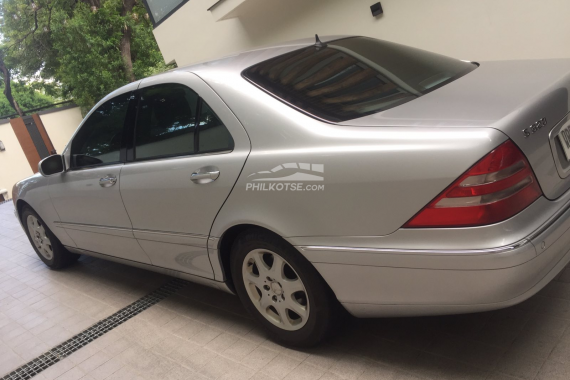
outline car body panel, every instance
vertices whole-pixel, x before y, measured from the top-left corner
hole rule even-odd
[[[424,253],[422,259],[411,268],[398,264],[392,267],[386,262],[375,265],[349,265],[326,263],[315,263],[315,267],[325,279],[348,311],[358,317],[389,316],[432,315],[465,313],[499,309],[522,302],[538,292],[570,263],[570,210],[566,209],[562,215],[521,245],[498,253],[477,253],[476,265],[470,255],[460,254],[454,259],[458,262],[464,261],[467,266],[461,269],[448,267],[449,257],[445,257],[445,265],[440,257],[444,250],[430,254]],[[432,259],[441,263],[432,267],[424,264]],[[512,262],[508,265],[509,255]]]
[[[570,111],[570,59],[565,59],[544,60],[481,62],[480,67],[469,74],[435,91],[403,105],[386,111],[343,123],[347,125],[364,126],[399,126],[471,128],[478,126],[492,127],[503,132],[517,144],[525,154],[533,169],[544,193],[549,199],[555,199],[570,188],[570,180],[561,179],[557,172],[549,140],[549,133]],[[547,120],[547,127],[539,129],[529,136],[525,136],[524,130],[543,118]]]
[[[176,72],[166,76],[160,76],[146,79],[141,82],[140,88],[166,83],[179,83],[188,86],[210,105],[232,135],[235,145],[233,151],[193,155],[126,163],[122,171],[120,187],[123,201],[129,215],[136,237],[155,265],[211,278],[215,277],[208,258],[207,239],[214,219],[230,193],[242,169],[250,150],[250,143],[246,132],[234,115],[208,85],[194,74],[183,72]],[[214,182],[201,184],[191,181],[191,174],[205,167],[216,167],[220,174]]]
[[[120,190],[121,181],[120,176],[123,164],[83,170],[73,170],[49,177],[49,193],[54,206],[60,218],[60,222],[56,223],[60,228],[64,228],[79,248],[95,251],[109,255],[116,255],[122,258],[138,262],[151,263],[149,258],[137,242],[133,234],[131,221],[123,203]],[[99,185],[99,179],[110,175],[117,178],[117,185],[105,188]]]
[[[64,245],[75,247],[76,245],[63,228],[59,228],[57,222],[60,222],[60,218],[54,207],[49,192],[45,190],[48,187],[49,177],[44,177],[37,173],[17,183],[13,187],[12,197],[14,201],[21,200],[38,212],[42,219],[47,225],[56,235]],[[18,214],[17,216],[23,227],[27,221],[21,221]]]
[[[282,236],[358,235],[371,236],[387,235],[395,231],[474,163],[508,138],[503,133],[491,128],[465,128],[461,129],[400,127],[386,128],[341,126],[323,122],[295,111],[285,104],[248,83],[238,73],[200,72],[197,73],[211,85],[246,127],[252,143],[252,151],[237,184],[213,226],[211,236],[218,237],[233,224],[252,223],[268,228]],[[324,178],[325,190],[321,192],[294,192],[248,191],[246,187],[252,174],[267,171],[285,163],[304,163],[324,165]],[[241,207],[255,201],[255,208]],[[397,203],[396,199],[406,199],[406,203]],[[412,178],[416,185],[410,186]]]

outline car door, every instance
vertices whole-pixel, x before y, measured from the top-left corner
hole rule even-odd
[[[50,196],[60,219],[55,225],[65,230],[79,248],[85,250],[139,262],[150,263],[149,259],[134,237],[131,224],[120,194],[120,175],[126,156],[126,127],[136,111],[134,100],[134,85],[104,102],[91,112],[82,124],[64,151],[67,170],[59,175],[50,177],[49,188]]]
[[[127,162],[121,172],[121,194],[132,224],[134,234],[154,265],[161,267],[209,278],[214,277],[207,250],[207,241],[210,229],[216,216],[237,180],[250,150],[250,142],[244,129],[235,116],[207,84],[194,74],[186,72],[177,72],[165,77],[144,79],[140,86],[138,112],[132,145],[127,151]]]

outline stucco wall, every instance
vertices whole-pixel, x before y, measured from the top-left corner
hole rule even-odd
[[[7,189],[11,198],[11,193],[12,187],[16,182],[33,174],[27,159],[14,132],[10,123],[6,121],[0,125],[0,139],[4,144],[6,148],[5,152],[0,152],[0,189]],[[79,107],[74,107],[61,110],[51,111],[40,115],[43,124],[57,152],[61,153],[82,120],[81,112]]]
[[[176,59],[179,66],[218,57],[264,45],[312,36],[316,33],[323,35],[334,35],[345,34],[370,36],[425,49],[458,58],[478,61],[497,60],[570,57],[570,0],[381,0],[385,14],[378,18],[372,17],[369,7],[377,0],[249,0],[237,2],[242,4],[233,12],[239,17],[216,22],[216,16],[206,10],[218,0],[191,0],[153,31],[167,63]]]
[[[4,143],[6,150],[1,152],[0,153],[0,189],[7,189],[10,198],[12,187],[16,182],[33,174],[27,159],[14,132],[10,123],[9,122],[0,123],[0,140]]]
[[[83,118],[79,107],[75,107],[45,114],[40,114],[40,117],[49,136],[58,154],[61,154],[66,145],[81,122]]]

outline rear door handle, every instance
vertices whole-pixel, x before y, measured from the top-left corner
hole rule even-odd
[[[191,174],[191,179],[194,183],[201,184],[209,183],[214,181],[220,176],[220,171],[216,168],[201,168]]]
[[[99,182],[100,186],[106,188],[110,187],[116,184],[117,180],[117,177],[111,175],[107,175],[107,176],[100,179]]]

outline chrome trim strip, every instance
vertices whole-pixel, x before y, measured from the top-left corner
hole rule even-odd
[[[433,249],[413,249],[391,248],[377,248],[355,247],[321,246],[296,246],[300,249],[310,251],[335,251],[358,252],[384,253],[407,254],[428,254],[444,256],[451,255],[486,254],[502,253],[514,250],[532,242],[532,240],[539,236],[552,226],[566,213],[570,210],[570,201],[568,201],[545,223],[524,239],[509,245],[499,247],[482,249],[458,249],[454,250],[444,249],[439,250]]]
[[[209,236],[207,244],[209,249],[213,249],[216,250],[218,249],[218,245],[220,238]]]
[[[139,229],[128,228],[112,226],[106,226],[90,224],[75,223],[55,221],[53,223],[58,227],[62,228],[69,227],[83,227],[103,229],[113,230],[117,230],[131,232],[136,232],[152,234],[164,235],[186,237],[200,239],[208,239],[208,235],[185,233],[166,231]]]
[[[570,168],[564,169],[557,154],[556,139],[557,136],[562,129],[570,124],[570,118],[569,120],[570,113],[567,113],[549,132],[549,141],[556,168],[561,178],[563,179],[567,178],[570,174]]]
[[[152,158],[142,160],[138,160],[125,162],[125,165],[142,164],[147,163],[158,162],[166,160],[180,159],[189,158],[200,157],[214,155],[228,154],[233,152],[235,150],[225,150],[221,151],[207,152],[195,154],[190,154],[176,155]]]
[[[134,232],[163,235],[177,236],[188,237],[199,239],[208,239],[208,235],[195,234],[187,233],[183,233],[167,231],[153,230],[141,229],[137,229],[135,228],[131,230]]]
[[[105,226],[89,224],[75,223],[66,222],[54,221],[53,223],[58,227],[62,228],[69,227],[82,227],[95,228],[113,230],[118,230],[123,231],[132,232],[132,229],[128,228],[112,226]]]
[[[490,254],[501,253],[511,251],[530,243],[530,240],[524,239],[516,243],[509,245],[495,248],[481,249],[464,249],[454,250],[444,249],[440,250],[430,249],[421,249],[381,248],[352,247],[318,246],[298,246],[299,249],[310,251],[334,251],[357,252],[385,253],[406,254],[427,254],[443,256],[452,255],[484,254]]]
[[[548,229],[560,219],[564,214],[570,210],[570,201],[567,201],[564,205],[551,216],[542,226],[537,229],[532,233],[526,237],[526,241],[527,240],[531,241],[540,235]]]

